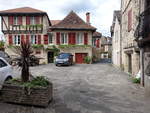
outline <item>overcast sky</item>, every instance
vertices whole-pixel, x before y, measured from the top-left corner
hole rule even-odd
[[[92,25],[96,27],[98,31],[104,33],[102,34],[106,36],[111,34],[108,32],[110,31],[109,29],[112,23],[113,13],[114,10],[116,10],[120,9],[120,0],[0,0],[0,10],[22,7],[31,7],[42,10],[48,13],[49,18],[52,20],[60,20],[64,18],[71,10],[75,11],[81,18],[85,20],[85,14],[86,12],[90,12],[91,14],[91,19],[90,21]]]

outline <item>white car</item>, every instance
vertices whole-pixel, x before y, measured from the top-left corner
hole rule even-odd
[[[2,88],[2,84],[6,81],[13,78],[13,68],[12,67],[4,58],[0,57],[0,90]]]

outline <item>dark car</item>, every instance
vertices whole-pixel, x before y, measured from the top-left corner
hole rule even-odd
[[[37,56],[32,55],[29,59],[29,66],[34,66],[39,65],[39,62],[40,58],[35,57]],[[18,58],[15,58],[11,61],[14,63],[19,66],[22,66],[22,62],[20,57],[16,57]]]
[[[73,63],[73,55],[70,53],[61,53],[56,57],[55,62],[56,67],[57,66],[64,65],[72,65]]]

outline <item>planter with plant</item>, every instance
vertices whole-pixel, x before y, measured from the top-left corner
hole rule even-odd
[[[92,60],[91,57],[87,56],[85,57],[84,58],[84,62],[88,64],[90,64]]]
[[[48,104],[52,99],[52,83],[47,80],[44,76],[38,76],[34,78],[33,75],[31,78],[31,74],[29,72],[29,64],[30,58],[33,54],[32,47],[29,43],[22,43],[21,46],[16,48],[18,54],[20,55],[22,64],[21,67],[21,79],[13,79],[4,83],[3,85],[2,92],[2,98],[4,102],[8,102],[20,104],[30,105],[41,106],[45,107],[49,105]]]

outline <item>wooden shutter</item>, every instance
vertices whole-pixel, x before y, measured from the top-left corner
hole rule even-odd
[[[88,45],[88,33],[84,33],[84,44],[87,45]]]
[[[38,44],[41,44],[41,35],[38,35]]]
[[[128,32],[130,32],[132,28],[132,10],[131,8],[128,12]]]
[[[30,23],[30,17],[28,15],[26,18],[26,24],[29,25]]]
[[[8,19],[8,21],[9,25],[13,25],[13,16],[9,16]]]
[[[76,42],[76,33],[72,33],[72,44],[74,45]]]
[[[48,35],[44,35],[44,44],[48,44]]]
[[[98,38],[96,41],[96,47],[99,48],[100,47],[99,44],[100,46],[99,40]]]
[[[21,35],[21,43],[24,43],[25,42],[24,35]]]
[[[74,45],[76,41],[76,40],[75,37],[76,39],[75,35],[77,34],[73,33],[68,33],[68,40],[69,44]]]
[[[60,43],[60,33],[58,31],[56,34],[56,44],[59,45]]]
[[[19,25],[22,25],[22,16],[20,16],[18,17]]]
[[[72,34],[70,33],[68,33],[68,43],[71,44],[72,44]]]
[[[29,40],[29,35],[26,35],[26,43],[27,43],[31,42]]]
[[[12,45],[13,43],[12,35],[9,34],[8,41],[9,41],[9,45]]]
[[[40,17],[38,16],[35,17],[36,21],[36,24],[40,24]]]

